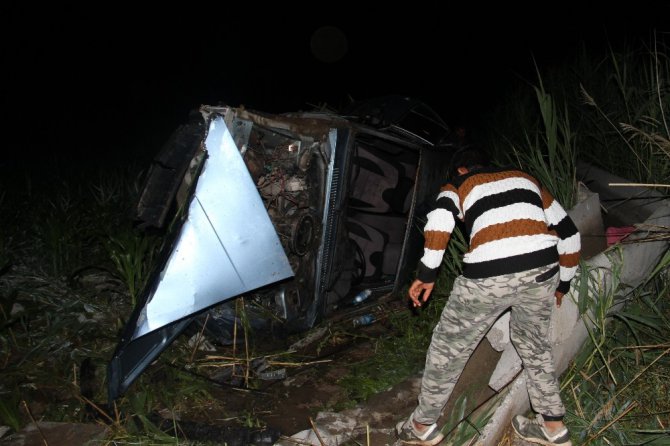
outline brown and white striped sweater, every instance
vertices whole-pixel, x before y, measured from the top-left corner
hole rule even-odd
[[[436,200],[435,207],[427,215],[428,219],[424,229],[424,254],[419,263],[417,278],[424,282],[434,282],[457,218],[463,221],[469,238],[469,249],[463,259],[464,263],[463,276],[470,278],[483,278],[519,272],[559,262],[560,280],[558,291],[569,292],[570,282],[575,275],[580,255],[580,236],[576,227],[564,209],[536,179],[521,171],[490,168],[480,168],[458,177],[454,182],[443,186]]]

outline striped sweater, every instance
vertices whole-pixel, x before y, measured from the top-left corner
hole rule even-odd
[[[419,263],[417,278],[424,282],[434,282],[457,218],[464,222],[469,242],[469,249],[464,256],[463,276],[470,278],[483,278],[519,272],[559,262],[560,283],[557,290],[564,293],[569,291],[570,281],[575,275],[580,255],[580,236],[576,227],[564,209],[536,179],[521,171],[490,168],[480,168],[458,177],[455,182],[443,186],[436,200],[434,208],[428,213],[424,233],[425,240],[424,254]]]

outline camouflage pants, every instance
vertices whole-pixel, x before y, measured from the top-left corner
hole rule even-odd
[[[523,272],[482,279],[468,279],[460,275],[456,280],[447,303],[435,328],[427,354],[418,405],[413,414],[414,421],[425,424],[432,424],[438,420],[472,352],[495,321],[505,310],[511,307],[510,336],[527,372],[527,388],[533,408],[538,413],[555,417],[564,416],[565,410],[561,400],[553,362],[549,329],[552,308],[555,304],[554,293],[559,279],[558,274],[543,282],[537,283],[536,277],[550,269],[551,265]]]

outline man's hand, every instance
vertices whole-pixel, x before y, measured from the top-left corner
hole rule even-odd
[[[425,283],[417,279],[412,283],[409,289],[408,293],[414,307],[421,307],[422,303],[426,302],[430,296],[434,287],[434,282],[430,283]],[[422,292],[423,292],[423,296],[421,297]]]
[[[560,308],[564,294],[565,293],[563,293],[559,291],[555,291],[556,305]]]

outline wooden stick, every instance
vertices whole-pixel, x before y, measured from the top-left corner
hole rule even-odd
[[[89,404],[112,423],[115,423],[114,419],[97,405],[93,402],[84,396],[82,395],[76,395],[75,393],[75,397],[86,404]]]
[[[203,338],[203,333],[204,331],[209,318],[209,312],[206,316],[205,321],[202,326],[202,328],[200,332],[199,332],[193,347],[189,360],[192,364],[195,355],[200,343]]]
[[[588,438],[584,445],[588,444],[599,436],[613,424],[630,412],[632,409],[636,408],[638,404],[635,400],[625,411],[615,418],[608,423],[595,434]]]
[[[273,365],[279,366],[296,367],[311,365],[331,362],[334,360],[328,359],[326,360],[321,360],[306,362],[292,362],[272,361],[268,361],[268,364]]]
[[[670,187],[670,184],[645,183],[608,183],[609,186],[619,187],[623,186],[623,187],[627,186],[636,187],[666,187],[666,188]]]
[[[316,427],[311,417],[309,417],[309,421],[312,427],[312,428],[316,435],[321,445],[322,446],[326,446],[326,445],[321,437],[319,432]]]
[[[287,350],[289,351],[272,354],[256,356],[252,357],[252,359],[256,359],[264,357],[265,358],[269,358],[282,355],[295,353],[297,351],[293,350]],[[205,359],[237,360],[237,358],[236,357],[216,355],[206,355]]]
[[[249,351],[248,338],[248,333],[245,325],[243,327],[245,347],[246,366],[244,382],[246,387],[249,387],[250,370],[251,366],[251,360]],[[240,300],[242,309],[246,317],[246,311],[245,304],[244,300]]]
[[[40,435],[41,436],[45,446],[49,446],[47,440],[39,426],[30,411],[25,400],[21,400],[27,413],[32,421],[36,427]]]

